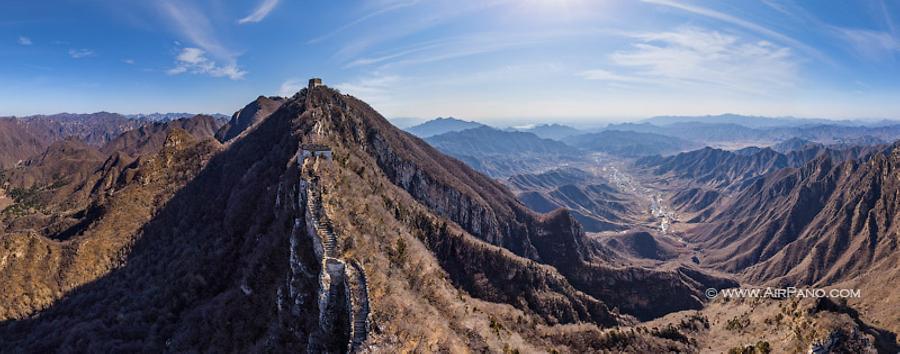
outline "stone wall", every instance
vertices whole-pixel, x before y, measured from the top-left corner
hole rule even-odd
[[[312,352],[328,351],[338,345],[342,351],[355,352],[360,351],[367,337],[370,325],[368,287],[364,269],[357,261],[344,259],[339,245],[338,238],[323,206],[322,190],[311,164],[305,164],[308,158],[313,158],[322,151],[310,151],[301,149],[297,155],[298,170],[306,172],[301,174],[297,195],[298,205],[302,206],[306,228],[304,234],[312,240],[314,253],[319,259],[322,266],[318,275],[319,283],[318,295],[319,323],[319,339],[310,338],[308,350]],[[299,218],[295,226],[299,229]],[[294,268],[292,258],[292,273]]]

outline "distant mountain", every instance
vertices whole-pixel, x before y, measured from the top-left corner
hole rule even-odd
[[[133,119],[144,120],[152,122],[166,122],[173,120],[192,117],[197,115],[197,113],[160,113],[142,113],[125,115],[126,118]],[[206,115],[212,117],[217,120],[228,120],[229,117],[220,113],[211,113]]]
[[[667,175],[694,183],[719,188],[726,188],[745,180],[790,166],[791,162],[786,155],[777,152],[769,148],[749,151],[742,153],[707,147],[701,149],[666,157],[648,157],[640,159],[635,163],[638,167],[650,168],[652,173],[658,175]]]
[[[574,161],[582,155],[578,150],[558,141],[541,138],[531,133],[506,131],[483,126],[477,128],[431,136],[425,140],[431,145],[445,153],[461,160],[476,169],[491,176],[500,177],[532,171],[543,167],[555,165],[565,161]]]
[[[215,118],[205,115],[198,115],[187,118],[179,118],[174,120],[155,122],[124,133],[104,146],[101,150],[106,154],[124,153],[134,157],[158,152],[164,146],[166,139],[174,129],[179,129],[191,135],[193,139],[200,141],[213,138],[220,127]]]
[[[666,175],[697,184],[704,184],[719,188],[729,188],[744,181],[787,167],[799,167],[821,155],[826,155],[837,161],[853,160],[867,157],[882,150],[885,146],[854,146],[847,148],[828,147],[824,145],[812,143],[786,153],[780,153],[771,148],[750,147],[734,151],[707,147],[666,157],[650,156],[639,159],[634,163],[638,167],[651,169],[651,173],[657,175]]]
[[[486,126],[480,123],[469,121],[460,120],[452,117],[446,118],[439,118],[404,129],[408,132],[421,138],[425,138],[450,132],[454,132]]]
[[[518,131],[531,133],[543,138],[558,140],[571,136],[582,134],[585,132],[569,126],[558,124],[543,124],[525,129],[515,129]]]
[[[682,211],[698,212],[690,221],[703,221],[716,211],[721,197],[729,193],[740,192],[749,187],[757,180],[769,174],[777,173],[783,169],[803,166],[810,161],[824,156],[836,162],[861,159],[866,159],[884,149],[880,146],[858,146],[842,149],[830,148],[820,144],[807,144],[803,148],[785,153],[780,153],[770,148],[762,148],[752,147],[734,151],[711,148],[700,149],[666,157],[654,156],[641,158],[634,163],[638,169],[645,169],[649,174],[661,177],[665,184],[676,190],[670,201],[674,207]]]
[[[606,180],[579,169],[570,167],[555,169],[540,173],[514,175],[505,180],[521,201],[532,210],[542,213],[548,213],[560,208],[567,208],[582,225],[586,231],[595,232],[625,229],[629,221],[625,219],[624,215],[639,208],[634,205],[623,195],[609,184]]]
[[[684,122],[682,123],[674,123],[663,126],[646,123],[623,123],[610,125],[603,130],[612,130],[631,131],[664,135],[707,144],[742,142],[754,142],[774,140],[781,140],[789,138],[790,134],[776,135],[782,132],[769,132],[736,124],[726,123],[710,123]]]
[[[419,118],[405,117],[397,117],[389,119],[389,120],[393,125],[401,129],[406,129],[422,123],[424,122],[424,119]]]
[[[39,138],[30,132],[24,124],[15,118],[0,118],[0,169],[12,167],[21,161],[38,154],[46,148],[47,144],[45,140]]]
[[[663,126],[668,125],[682,123],[730,124],[740,125],[751,128],[762,128],[829,124],[856,124],[851,121],[842,121],[822,119],[783,117],[748,116],[733,114],[723,114],[719,115],[695,116],[659,116],[646,119],[639,122]]]
[[[783,141],[776,144],[771,147],[772,149],[781,153],[787,153],[793,151],[800,150],[806,147],[811,144],[816,144],[812,141],[796,137],[791,138]]]
[[[32,116],[20,118],[21,122],[33,133],[46,141],[54,141],[69,137],[74,137],[92,146],[101,146],[124,132],[138,127],[145,123],[137,120],[131,120],[120,114],[104,112],[88,114],[72,114],[68,113]]]
[[[594,177],[589,173],[580,169],[572,167],[566,168],[559,168],[540,173],[521,174],[512,176],[506,179],[506,183],[514,190],[523,191],[539,189],[554,189],[563,185],[581,183]]]
[[[689,122],[675,122],[665,125],[658,125],[647,123],[626,123],[609,125],[605,130],[619,130],[651,133],[670,136],[698,142],[709,145],[716,145],[726,147],[737,145],[742,146],[750,145],[769,146],[794,138],[812,141],[827,145],[839,145],[843,148],[855,145],[875,145],[900,139],[900,124],[886,125],[864,125],[860,122],[851,122],[839,124],[832,122],[825,124],[812,124],[791,126],[751,127],[733,123]]]
[[[275,96],[271,97],[259,96],[258,98],[233,114],[229,122],[221,127],[216,134],[216,138],[221,142],[226,142],[236,137],[243,132],[253,127],[270,114],[279,108],[286,100],[286,98]]]
[[[41,115],[16,118],[0,118],[0,168],[12,167],[18,162],[34,156],[42,152],[52,143],[69,138],[74,138],[94,147],[99,147],[104,145],[126,131],[140,127],[145,121],[129,119],[119,114],[103,112],[88,114],[72,114],[66,113],[51,115]]]
[[[569,145],[590,151],[604,152],[613,155],[627,157],[635,157],[671,154],[699,147],[699,144],[686,140],[674,137],[652,133],[644,133],[631,131],[609,130],[599,132],[568,137],[564,140]]]
[[[94,172],[95,168],[105,159],[105,155],[99,152],[96,147],[90,146],[74,138],[68,138],[53,143],[42,153],[24,162],[16,168],[6,171],[8,183],[15,187],[28,188],[36,186],[59,185],[82,179]]]
[[[737,150],[733,150],[734,153],[740,155],[747,156],[751,156],[763,151],[765,149],[759,147],[753,146],[749,146],[751,147],[742,148]]]

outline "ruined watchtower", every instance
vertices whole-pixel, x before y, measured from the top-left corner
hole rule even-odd
[[[311,90],[316,87],[324,85],[322,83],[322,79],[320,78],[311,78],[309,81],[308,85],[308,89]]]

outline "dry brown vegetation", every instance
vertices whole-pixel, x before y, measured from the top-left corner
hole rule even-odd
[[[66,207],[61,205],[48,206],[49,210],[41,210],[36,213],[52,215],[26,217],[32,221],[9,223],[0,240],[0,284],[4,289],[0,294],[0,319],[23,318],[44,308],[71,290],[100,277],[123,263],[128,247],[139,234],[140,227],[150,220],[152,214],[195,174],[216,149],[217,143],[208,141],[198,143],[180,130],[169,135],[169,142],[164,149],[154,156],[149,156],[126,166],[121,170],[110,170],[100,179],[107,178],[117,181],[112,185],[96,190],[95,204],[87,205],[81,212],[81,220],[54,234],[43,236],[40,231],[28,227],[42,225],[38,220],[45,218],[54,219],[53,209]],[[8,215],[7,220],[16,216]],[[65,209],[57,211],[65,213]]]
[[[0,317],[0,342],[7,348],[35,352],[69,350],[78,352],[245,351],[346,351],[346,318],[321,307],[324,260],[315,251],[317,237],[307,231],[319,222],[308,219],[310,200],[303,184],[312,179],[321,192],[321,206],[338,243],[336,259],[359,263],[364,270],[371,313],[364,351],[381,352],[752,352],[805,350],[810,343],[841,330],[843,350],[864,350],[889,337],[861,322],[856,313],[838,304],[780,301],[715,302],[704,309],[697,289],[737,285],[687,266],[661,270],[604,263],[600,252],[566,210],[540,215],[528,210],[505,187],[397,129],[364,103],[323,86],[294,96],[268,112],[250,109],[238,134],[224,146],[212,139],[197,141],[180,129],[170,130],[160,152],[133,158],[113,153],[88,176],[53,188],[39,184],[36,192],[44,206],[7,220],[0,236]],[[302,161],[298,149],[308,143],[330,147],[333,158],[315,157]],[[127,147],[155,146],[153,135],[137,134]],[[55,198],[60,195],[79,196],[76,203],[58,203]],[[323,326],[322,315],[338,316],[335,327]],[[637,320],[693,308],[648,322]]]

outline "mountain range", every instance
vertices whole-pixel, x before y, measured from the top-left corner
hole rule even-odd
[[[793,138],[797,138],[828,145],[839,145],[848,146],[882,144],[900,139],[900,124],[889,122],[877,125],[870,125],[860,122],[847,122],[843,123],[830,121],[814,124],[756,127],[730,123],[712,123],[707,120],[702,122],[690,121],[678,121],[665,125],[658,125],[647,123],[628,123],[612,124],[603,129],[658,134],[697,142],[708,145],[730,149],[751,146],[770,146]]]
[[[868,294],[855,301],[864,309],[878,313],[885,318],[898,318],[898,297],[891,295],[892,285],[897,283],[898,246],[897,215],[897,165],[900,161],[900,149],[895,145],[868,157],[857,160],[838,160],[823,154],[799,167],[783,169],[758,178],[723,203],[708,219],[689,234],[693,241],[708,251],[707,264],[727,271],[743,273],[749,281],[780,286],[827,286],[833,284],[852,285]],[[894,321],[891,327],[895,331],[898,325]]]
[[[581,152],[574,148],[555,140],[544,139],[530,133],[503,131],[485,126],[437,135],[424,139],[432,146],[444,153],[459,159],[479,171],[493,177],[509,176],[515,174],[543,169],[551,164],[555,164],[561,161],[574,161],[580,157]]]
[[[897,297],[890,292],[898,277],[897,222],[900,148],[848,140],[841,148],[790,141],[782,153],[762,145],[735,151],[702,147],[692,139],[647,132],[608,130],[553,139],[446,118],[412,133],[398,129],[367,103],[324,86],[312,85],[289,98],[258,96],[224,123],[205,114],[161,122],[132,121],[122,116],[0,120],[0,143],[24,147],[9,153],[0,177],[0,299],[0,350],[31,352],[284,352],[700,352],[897,351]],[[741,286],[856,287],[867,295],[857,299],[724,299],[708,292]],[[810,126],[812,137],[833,130]],[[852,129],[839,139],[863,136]]]
[[[505,131],[483,126],[481,127],[437,135],[424,139],[431,145],[449,155],[458,158],[477,170],[490,176],[501,177],[541,169],[549,163],[578,159],[582,153],[576,149],[556,140],[541,138],[533,133]]]
[[[0,117],[0,168],[10,168],[30,157],[39,154],[54,142],[70,138],[74,138],[94,147],[102,147],[125,132],[131,131],[142,126],[189,118],[194,114],[181,113],[124,115],[105,112],[88,114],[76,114],[64,113],[52,115],[39,115],[23,117]],[[216,126],[224,124],[225,115],[209,115],[215,122]]]
[[[511,176],[505,182],[525,205],[536,212],[547,213],[563,208],[568,209],[587,232],[595,232],[613,230],[624,230],[627,223],[625,214],[631,209],[637,208],[631,201],[610,185],[609,181],[576,168],[561,168],[535,174],[522,174]]]
[[[572,136],[564,140],[573,146],[587,150],[607,153],[613,155],[625,157],[635,157],[676,153],[699,147],[697,143],[675,137],[653,133],[647,133],[621,130],[606,130],[599,132]]]
[[[807,118],[750,116],[734,114],[722,114],[720,115],[694,116],[658,116],[642,120],[641,122],[661,126],[676,124],[689,123],[721,124],[738,125],[751,128],[764,128],[793,126],[816,125],[832,125],[836,124],[843,125],[855,125],[860,123],[856,121]],[[882,124],[885,122],[872,122],[876,124]]]
[[[192,117],[199,114],[193,113],[187,113],[183,112],[179,113],[174,112],[164,113],[155,112],[147,114],[142,113],[125,115],[127,118],[131,119],[155,122],[163,122]],[[217,113],[205,114],[214,118],[217,120],[229,120],[229,116]]]
[[[583,131],[566,125],[558,124],[540,124],[525,128],[512,128],[515,130],[534,134],[541,138],[557,140],[561,141],[568,137],[584,133]]]
[[[477,122],[460,120],[452,117],[442,118],[444,117],[440,117],[405,129],[405,130],[410,133],[421,138],[427,138],[433,136],[452,132],[456,132],[470,129],[484,127],[485,125]]]

